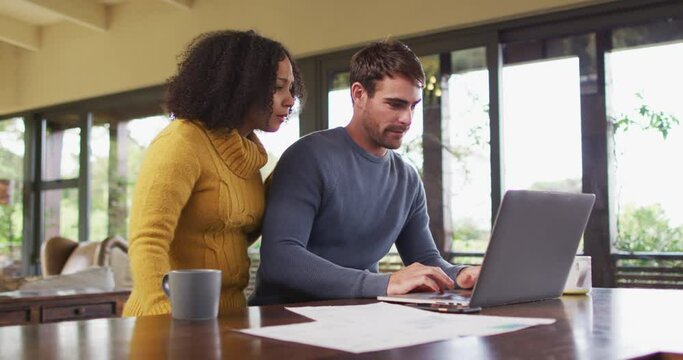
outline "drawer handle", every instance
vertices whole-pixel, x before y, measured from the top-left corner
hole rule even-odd
[[[74,314],[77,315],[81,315],[85,314],[85,308],[83,307],[79,307],[74,309]]]

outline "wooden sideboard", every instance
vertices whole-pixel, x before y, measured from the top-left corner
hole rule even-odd
[[[115,290],[106,292],[90,289],[81,289],[79,290],[50,290],[28,291],[16,291],[0,293],[0,326],[32,324],[46,323],[63,321],[113,317],[120,317],[125,303],[130,294],[130,290]]]

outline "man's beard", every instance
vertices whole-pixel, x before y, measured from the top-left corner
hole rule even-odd
[[[369,139],[377,145],[387,149],[395,150],[399,148],[402,144],[402,138],[398,139],[398,141],[393,142],[386,139],[385,134],[392,131],[396,130],[405,132],[407,129],[403,127],[395,125],[386,128],[382,130],[379,129],[370,125],[366,122],[364,122],[363,125],[368,135]]]

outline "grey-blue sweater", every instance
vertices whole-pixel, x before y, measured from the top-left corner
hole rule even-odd
[[[339,298],[375,297],[386,294],[390,275],[378,273],[378,262],[390,249],[394,243],[404,263],[408,265],[414,262],[441,267],[453,280],[462,266],[451,265],[441,258],[429,230],[424,190],[417,172],[392,150],[380,158],[363,150],[351,138],[344,127],[309,134],[287,149],[275,168],[268,196],[262,232],[261,260],[256,279],[256,289],[250,300],[250,305],[259,305]]]

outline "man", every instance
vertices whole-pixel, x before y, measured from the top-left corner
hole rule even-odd
[[[399,42],[380,42],[367,46],[352,57],[350,75],[353,116],[348,126],[318,132],[302,138],[284,153],[274,172],[263,227],[260,268],[257,273],[256,288],[250,303],[256,305],[297,302],[323,299],[369,297],[400,294],[416,291],[441,291],[455,287],[472,288],[479,276],[479,267],[452,266],[441,258],[429,230],[424,190],[418,173],[392,150],[400,147],[404,135],[410,127],[416,105],[420,102],[425,75],[417,57],[407,46]],[[392,274],[378,274],[378,262],[390,249],[394,243],[407,267]]]

